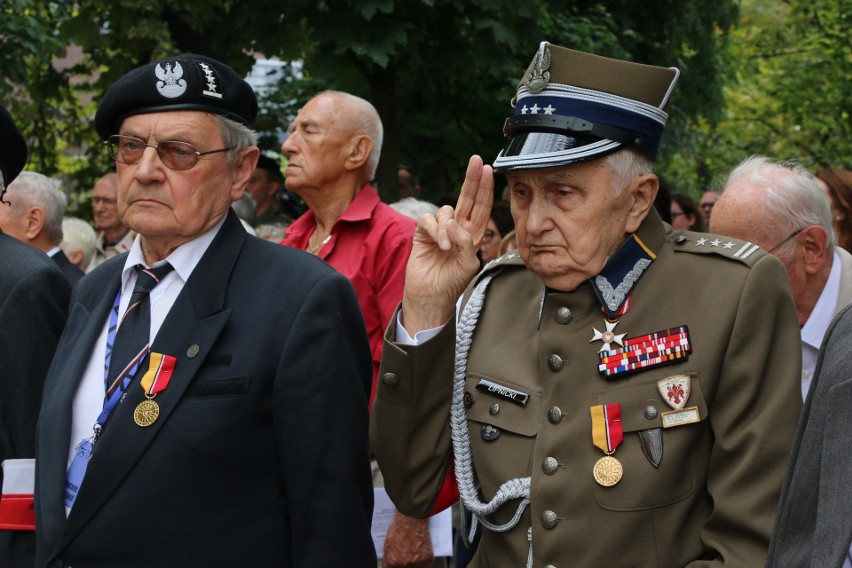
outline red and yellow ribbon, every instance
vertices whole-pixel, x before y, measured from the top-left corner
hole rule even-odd
[[[623,433],[620,403],[615,403],[606,405],[598,405],[590,408],[592,424],[592,436],[593,444],[608,455],[613,453],[623,440]]]

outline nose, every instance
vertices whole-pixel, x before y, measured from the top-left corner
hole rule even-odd
[[[549,205],[544,198],[534,197],[531,201],[528,212],[526,222],[526,229],[528,234],[535,236],[541,235],[554,227],[552,215]]]
[[[281,147],[282,153],[289,157],[291,154],[295,153],[297,149],[296,142],[297,132],[293,130],[284,141]]]
[[[140,159],[136,165],[135,177],[141,181],[146,181],[157,180],[162,178],[165,165],[159,157],[154,147],[149,146],[145,148]]]

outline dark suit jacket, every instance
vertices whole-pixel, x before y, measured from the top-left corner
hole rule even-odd
[[[125,255],[110,259],[82,280],[73,293],[68,326],[47,380],[45,401],[39,423],[36,483],[37,566],[108,567],[274,567],[376,566],[370,531],[372,496],[367,435],[371,357],[357,301],[349,281],[310,255],[248,236],[232,212],[187,282],[153,342],[152,351],[178,357],[169,388],[156,396],[160,417],[150,428],[137,427],[131,415],[144,396],[137,375],[97,442],[75,505],[66,521],[63,499],[68,449],[73,397],[118,289]]]
[[[35,427],[41,400],[43,383],[65,322],[71,287],[56,266],[45,254],[6,235],[0,233],[0,462],[10,459],[30,459],[35,457]],[[0,531],[0,566],[14,568],[21,566],[32,567],[34,560],[34,538],[32,532],[18,531]],[[2,471],[0,471],[0,486],[2,486]]]
[[[61,250],[51,257],[59,267],[63,273],[70,282],[73,287],[85,274],[85,272],[75,265],[71,263],[62,250]]]
[[[817,567],[822,568],[841,568],[852,541],[852,398],[852,304],[840,312],[830,326],[823,341],[815,373],[801,417],[785,481],[766,566],[781,568]]]

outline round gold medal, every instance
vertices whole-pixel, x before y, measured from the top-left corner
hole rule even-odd
[[[595,481],[602,486],[608,487],[616,485],[621,479],[623,474],[623,468],[620,462],[614,457],[608,455],[599,459],[594,466],[593,473]]]
[[[152,425],[157,419],[159,415],[159,406],[154,400],[148,399],[139,403],[134,412],[134,422],[141,427],[147,427]]]

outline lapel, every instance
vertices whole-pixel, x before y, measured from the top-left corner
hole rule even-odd
[[[98,441],[87,470],[85,482],[81,488],[57,547],[59,551],[78,534],[88,521],[112,496],[165,425],[230,317],[231,309],[224,306],[228,281],[247,235],[233,212],[230,210],[222,228],[192,273],[168,314],[152,345],[152,351],[174,356],[177,360],[168,388],[155,397],[161,411],[158,418],[151,427],[143,428],[136,425],[133,419],[134,409],[145,397],[138,380],[147,368],[147,361],[143,361],[143,365]],[[144,494],[144,487],[138,487],[138,491]]]
[[[846,380],[830,388],[826,394],[831,403],[827,411],[823,442],[823,454],[819,492],[818,512],[812,549],[813,553],[811,566],[842,566],[844,558],[849,549],[852,536],[852,493],[848,490],[852,481],[852,455],[848,447],[852,425],[852,415],[849,411],[852,406],[852,380]],[[829,380],[827,375],[819,380]]]
[[[73,305],[46,386],[38,436],[39,446],[38,474],[40,525],[48,542],[55,542],[65,522],[64,493],[68,451],[71,441],[72,404],[76,391],[88,364],[94,345],[101,333],[119,287],[123,261],[115,261],[102,280],[102,284],[93,286],[90,303],[83,299]]]

